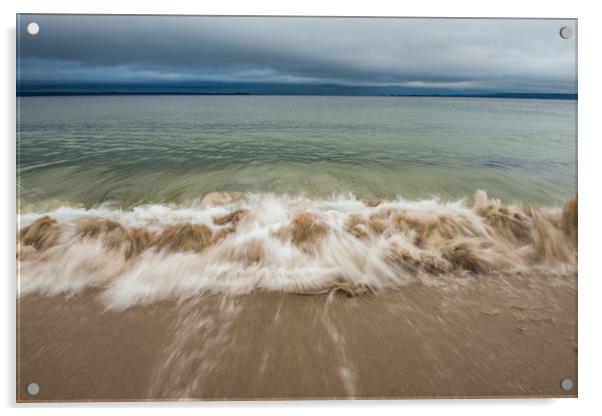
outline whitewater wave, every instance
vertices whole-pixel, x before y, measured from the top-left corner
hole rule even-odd
[[[46,213],[28,213],[20,216],[17,250],[20,296],[35,293],[50,295],[75,294],[88,288],[100,288],[103,301],[111,308],[125,308],[138,303],[148,303],[171,298],[184,298],[209,293],[245,294],[255,290],[283,291],[307,294],[338,290],[350,296],[404,285],[417,279],[447,276],[482,275],[499,272],[523,272],[538,269],[573,273],[576,267],[577,235],[577,195],[561,208],[538,208],[527,204],[509,205],[488,198],[484,191],[477,191],[473,207],[463,201],[445,202],[435,199],[412,201],[401,198],[388,201],[360,200],[350,194],[321,199],[300,196],[263,194],[209,193],[197,204],[186,206],[146,205],[126,211],[104,208],[87,209],[65,206]]]

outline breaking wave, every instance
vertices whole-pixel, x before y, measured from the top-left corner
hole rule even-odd
[[[307,294],[339,290],[350,296],[404,285],[417,279],[513,272],[527,272],[537,269],[564,273],[575,272],[577,245],[577,195],[561,208],[538,208],[528,204],[508,205],[488,198],[484,191],[477,191],[472,207],[464,201],[444,202],[437,199],[413,201],[398,198],[394,200],[360,200],[350,194],[323,199],[286,195],[260,194],[209,193],[198,203],[185,206],[145,205],[126,211],[100,207],[93,209],[62,207],[44,214],[32,213],[20,215],[17,250],[20,296],[33,293],[52,295],[63,294],[72,295],[88,288],[100,289],[103,300],[109,308],[126,308],[137,303],[148,303],[171,298],[183,298],[208,293],[244,294],[256,290],[282,291]]]

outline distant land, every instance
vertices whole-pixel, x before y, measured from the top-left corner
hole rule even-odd
[[[414,88],[390,86],[348,86],[332,84],[274,84],[216,83],[174,84],[165,85],[149,84],[100,84],[88,83],[66,84],[47,84],[21,83],[17,88],[17,96],[63,96],[86,95],[290,95],[331,96],[378,96],[401,97],[468,97],[554,99],[575,100],[579,97],[576,93],[553,92],[511,92]]]

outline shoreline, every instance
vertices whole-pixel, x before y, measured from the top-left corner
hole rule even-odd
[[[256,292],[242,296],[211,295],[178,301],[171,300],[135,306],[125,310],[108,310],[101,304],[98,290],[88,290],[74,297],[29,295],[18,299],[18,402],[61,401],[348,399],[392,399],[488,397],[577,397],[576,275],[561,278],[532,275],[508,277],[503,282],[483,276],[467,283],[443,288],[418,283],[380,294],[367,294],[350,298],[336,292],[324,295],[303,295],[272,292]],[[560,391],[559,382],[568,376],[576,383],[571,392]],[[28,396],[25,389],[29,382],[37,382],[41,388],[37,397]]]

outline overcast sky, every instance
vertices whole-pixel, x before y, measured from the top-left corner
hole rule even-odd
[[[21,15],[18,30],[18,63],[20,87],[64,85],[117,85],[134,86],[138,84],[166,87],[173,85],[248,85],[278,84],[285,88],[329,84],[343,87],[377,87],[399,91],[452,92],[537,92],[576,93],[576,35],[567,41],[558,36],[561,26],[577,27],[574,20],[401,19],[397,18],[268,18],[232,17]],[[27,34],[26,25],[33,20],[39,24],[40,30],[36,37]]]

